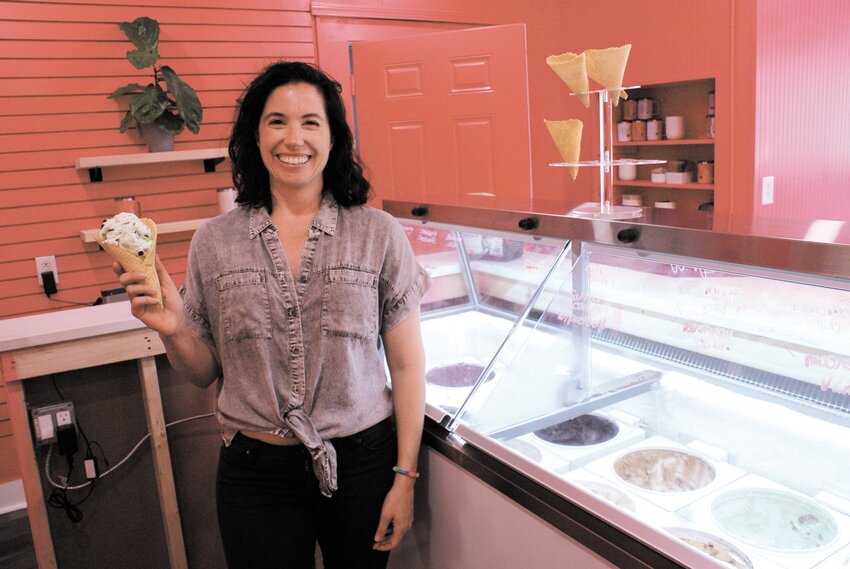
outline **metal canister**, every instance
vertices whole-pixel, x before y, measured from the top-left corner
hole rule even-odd
[[[636,120],[631,122],[631,141],[646,141],[646,120]]]
[[[703,184],[711,184],[714,180],[714,163],[711,161],[704,160],[706,161],[699,161],[697,167],[697,182]]]

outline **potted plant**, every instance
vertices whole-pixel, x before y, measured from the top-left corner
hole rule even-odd
[[[141,135],[152,151],[172,150],[174,137],[186,128],[197,135],[202,119],[202,106],[194,90],[176,74],[170,66],[156,66],[159,60],[158,45],[160,27],[156,20],[142,16],[132,22],[123,22],[118,25],[136,48],[127,52],[127,58],[136,69],[153,68],[153,82],[143,86],[135,82],[117,89],[107,97],[111,99],[130,95],[129,109],[121,122],[119,130],[124,134],[134,120],[137,124]]]

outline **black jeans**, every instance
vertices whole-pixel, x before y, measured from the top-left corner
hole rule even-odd
[[[229,569],[310,569],[314,567],[315,544],[319,542],[325,569],[385,569],[389,554],[372,550],[384,499],[394,480],[393,468],[397,458],[395,430],[391,419],[387,419],[355,435],[331,440],[337,452],[338,489],[330,499],[322,496],[311,468],[309,454],[303,446],[275,446],[237,434],[230,446],[221,448],[217,477],[216,492],[219,526]]]

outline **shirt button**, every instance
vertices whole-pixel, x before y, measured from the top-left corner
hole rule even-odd
[[[300,394],[301,392],[301,386],[297,384],[293,386],[293,393],[296,394]]]
[[[296,356],[300,354],[301,352],[301,346],[295,345],[294,345],[290,347],[290,351],[291,355]]]
[[[286,310],[286,313],[289,318],[293,318],[297,317],[298,313],[297,309],[292,307],[291,307]]]

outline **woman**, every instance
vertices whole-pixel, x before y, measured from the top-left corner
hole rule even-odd
[[[240,207],[201,226],[192,241],[182,298],[158,259],[165,306],[160,310],[139,272],[120,275],[130,297],[133,314],[161,335],[172,367],[199,386],[217,381],[216,415],[221,422],[223,441],[217,477],[217,511],[228,567],[312,567],[316,541],[321,547],[324,567],[386,567],[387,557],[413,523],[413,490],[424,412],[424,358],[420,333],[418,303],[430,280],[418,264],[399,224],[386,213],[365,206],[369,186],[356,159],[338,84],[316,68],[303,63],[287,62],[271,64],[249,84],[241,101],[229,148]],[[384,353],[392,382],[391,393],[386,384]]]

